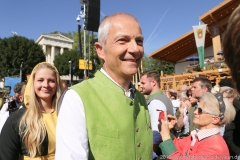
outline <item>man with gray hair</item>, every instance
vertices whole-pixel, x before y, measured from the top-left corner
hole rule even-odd
[[[108,160],[112,159],[125,160],[134,160],[138,159],[151,160],[152,142],[152,132],[150,124],[150,120],[147,107],[146,102],[143,96],[134,86],[131,82],[133,77],[137,72],[144,54],[143,39],[141,28],[137,20],[131,15],[121,12],[105,17],[99,26],[98,35],[98,40],[95,44],[98,56],[103,62],[103,66],[100,71],[97,71],[94,78],[86,80],[78,84],[71,87],[65,94],[62,101],[58,117],[56,133],[56,151],[55,160]]]

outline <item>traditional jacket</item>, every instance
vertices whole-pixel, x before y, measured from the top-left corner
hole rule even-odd
[[[152,133],[149,115],[145,99],[141,93],[136,90],[134,94],[134,100],[126,96],[122,88],[112,81],[102,73],[99,71],[95,74],[95,78],[87,80],[72,87],[80,96],[84,106],[89,143],[89,160],[111,160],[115,159],[120,160],[138,160],[136,159],[150,160],[152,151]]]
[[[160,145],[163,155],[167,157],[170,160],[176,159],[191,160],[209,159],[220,160],[226,159],[229,160],[230,157],[229,154],[228,148],[223,138],[220,134],[216,134],[218,135],[213,135],[204,139],[200,140],[197,137],[194,146],[191,146],[192,140],[192,135],[189,136],[182,139],[173,138],[175,140],[169,139],[161,143]]]
[[[162,91],[158,91],[150,95],[146,98],[147,104],[148,104],[153,100],[155,100],[153,99],[159,100],[164,103],[164,106],[165,104],[167,110],[167,114],[169,114],[173,115],[173,105],[169,98],[164,94],[163,93]]]

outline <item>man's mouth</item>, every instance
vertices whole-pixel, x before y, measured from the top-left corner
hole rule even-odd
[[[124,59],[123,61],[133,62],[137,62],[137,60],[135,59]]]

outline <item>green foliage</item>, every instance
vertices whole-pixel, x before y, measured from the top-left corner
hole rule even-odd
[[[158,72],[160,75],[161,68],[161,64],[159,60],[154,59],[150,58],[145,55],[143,58],[142,63],[143,67],[143,71],[154,70]],[[170,63],[164,62],[162,64],[163,69],[163,73],[166,74],[172,74],[174,71],[174,65]]]
[[[92,32],[86,31],[86,53],[89,53],[89,48],[90,46],[90,51],[91,55],[95,56],[96,58],[96,51],[94,47],[93,47],[95,42],[97,41],[97,35],[95,34],[90,33]],[[78,50],[79,52],[79,39],[78,32],[70,32],[67,34],[71,37],[68,37],[74,40],[73,47],[72,49],[74,50]],[[81,31],[80,35],[81,35],[82,56],[81,58],[83,58],[84,54],[84,31]]]
[[[174,73],[174,65],[170,63],[166,62],[163,62],[163,73],[166,74],[170,74]]]
[[[56,56],[55,57],[54,64],[55,66],[58,70],[61,76],[62,75],[69,75],[69,61],[71,61],[72,72],[74,76],[75,75],[81,77],[83,76],[83,72],[80,72],[82,71],[78,69],[79,67],[78,68],[79,59],[76,57],[79,57],[79,53],[75,50],[66,50],[62,55],[60,54]]]
[[[36,44],[34,41],[21,36],[13,36],[8,38],[0,39],[0,60],[1,58],[0,65],[0,69],[1,67],[0,73],[0,77],[4,77],[8,75],[11,76],[19,76],[21,63],[23,62],[22,75],[22,80],[26,80],[25,74],[30,74],[34,66],[40,62],[41,62],[45,61],[45,56],[42,49],[40,45]]]
[[[72,65],[73,69],[72,74],[76,76],[79,76],[80,79],[83,78],[84,72],[83,74],[83,70],[79,70],[79,58],[84,59],[84,32],[85,31],[81,30],[81,49],[82,53],[80,58],[79,41],[79,36],[77,31],[74,31],[66,33],[62,33],[58,31],[51,32],[50,34],[56,34],[60,33],[65,36],[73,40],[74,41],[73,46],[71,51],[66,51],[61,55],[57,55],[55,58],[54,64],[58,69],[60,73],[60,75],[68,75],[69,73],[69,65],[68,61],[72,60]],[[89,78],[93,77],[96,70],[101,68],[102,64],[101,65],[101,60],[98,58],[97,53],[95,49],[94,44],[97,40],[97,35],[92,33],[88,31],[86,31],[86,58],[92,60],[93,66],[93,70],[89,71],[88,73],[88,70],[86,74]]]
[[[78,76],[80,79],[83,78],[84,74],[83,70],[80,70],[79,67],[79,58],[76,57],[79,57],[79,52],[75,50],[66,50],[62,55],[58,54],[60,55],[55,56],[54,64],[58,70],[61,76],[62,75],[69,75],[69,61],[71,61],[71,63],[72,71],[71,71],[73,75]],[[100,68],[97,64],[99,63],[98,60],[100,60],[95,58],[95,65],[93,62],[93,70],[92,70],[88,72],[87,70],[86,76],[87,74],[89,78],[93,77],[96,70]],[[93,61],[94,56],[89,58]]]

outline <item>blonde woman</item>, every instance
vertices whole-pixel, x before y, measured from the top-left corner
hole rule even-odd
[[[193,122],[199,126],[198,129],[192,131],[190,136],[180,139],[174,138],[172,139],[170,135],[170,131],[174,126],[176,121],[175,117],[168,115],[168,118],[165,118],[162,122],[159,131],[161,128],[161,134],[163,142],[159,145],[161,149],[163,154],[169,159],[186,159],[184,160],[194,159],[198,160],[203,159],[217,159],[215,160],[229,159],[229,152],[226,143],[223,138],[220,134],[220,128],[222,125],[230,123],[234,119],[235,113],[229,114],[228,113],[230,109],[234,109],[231,103],[226,99],[219,93],[214,96],[212,93],[206,92],[202,97],[199,102],[198,107],[194,112],[194,118]]]
[[[26,87],[24,95],[24,101],[23,108],[17,111],[10,116],[3,127],[2,132],[0,138],[0,160],[18,160],[19,158],[25,160],[31,159],[36,160],[53,160],[55,153],[55,139],[57,115],[56,112],[56,105],[59,98],[62,92],[62,85],[59,74],[56,68],[52,65],[48,63],[44,62],[36,65],[32,72],[29,80]]]

